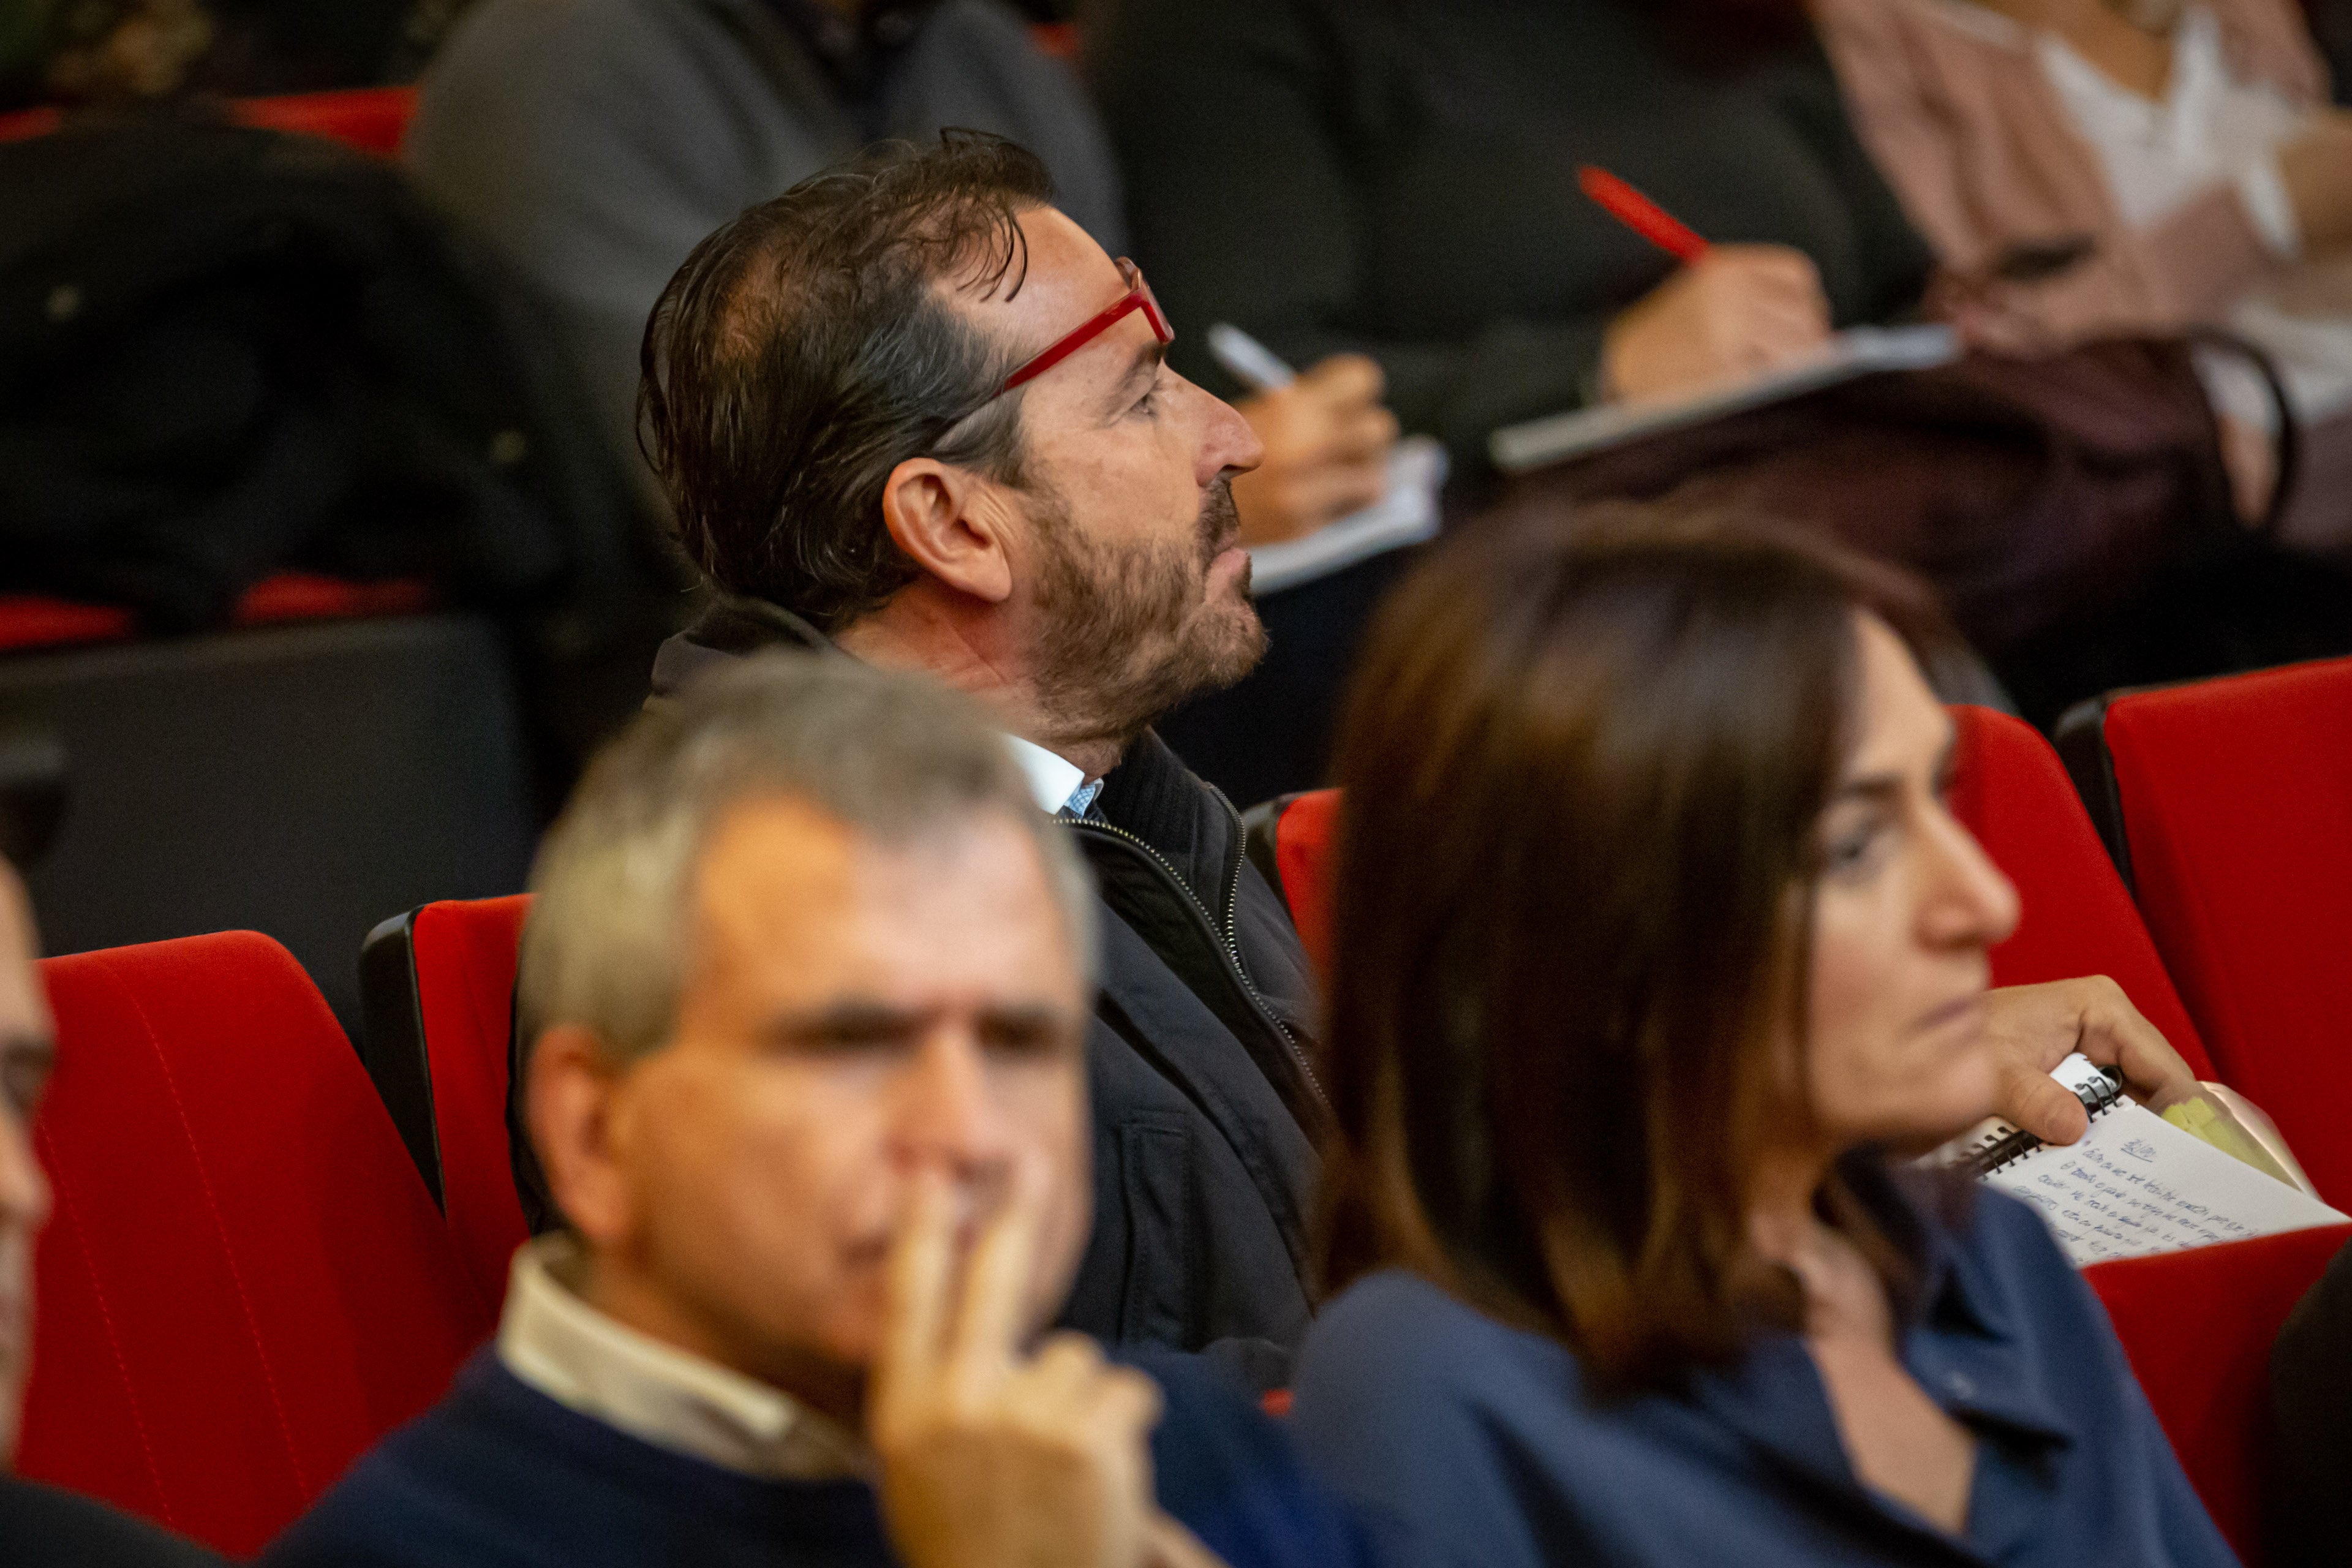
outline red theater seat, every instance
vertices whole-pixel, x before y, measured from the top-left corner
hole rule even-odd
[[[2094,1266],[2084,1276],[2105,1306],[2130,1362],[2184,1468],[2215,1521],[2249,1568],[2261,1565],[2260,1493],[2270,1443],[2269,1356],[2282,1322],[2352,1235],[2352,1226],[2336,1226],[2214,1247]]]
[[[502,1300],[511,1256],[528,1234],[512,1177],[506,1117],[512,995],[520,936],[530,900],[528,894],[478,900],[435,902],[380,924],[366,942],[361,963],[367,1067],[426,1182],[442,1203],[457,1252],[481,1300],[494,1310]]]
[[[235,609],[233,626],[247,628],[315,620],[410,615],[429,609],[435,597],[429,584],[411,579],[360,584],[309,573],[286,572],[266,578],[244,593]],[[138,633],[136,615],[130,608],[27,595],[0,594],[0,653],[130,639]]]
[[[1250,809],[1244,816],[1251,857],[1287,905],[1305,951],[1319,973],[1328,975],[1329,942],[1330,859],[1339,821],[1339,791],[1327,789],[1276,797]]]
[[[1951,806],[2020,890],[2023,912],[2018,931],[1991,955],[1995,984],[2011,986],[2099,973],[2114,978],[2202,1079],[2215,1076],[2206,1050],[2056,754],[2038,733],[2021,721],[1979,707],[1954,708],[1960,735]],[[1328,863],[1338,825],[1339,792],[1326,790],[1279,798],[1250,812],[1254,852],[1289,904],[1306,950],[1319,967],[1327,962],[1329,939]]]
[[[492,1321],[461,1277],[446,1234],[343,1034],[309,978],[285,950],[257,933],[231,932],[47,960],[40,966],[57,1017],[60,1060],[34,1135],[55,1191],[55,1214],[38,1246],[36,1348],[18,1467],[25,1474],[102,1498],[236,1555],[256,1552],[387,1430],[429,1405]]]
[[[2340,1208],[2352,1204],[2352,660],[2333,660],[2116,697],[2108,701],[2100,731],[2109,758],[2139,906],[2223,1080],[2270,1113],[2324,1197]]]
[[[412,86],[388,86],[246,100],[233,106],[233,117],[245,125],[326,138],[378,156],[394,156],[416,106],[417,89]]]
[[[417,89],[406,85],[244,100],[230,105],[229,114],[237,122],[251,126],[327,138],[378,156],[394,155],[416,105]],[[62,111],[47,106],[0,115],[0,142],[51,132],[63,123]]]
[[[2143,1015],[2161,1031],[2200,1079],[2215,1078],[2213,1064],[2135,907],[2054,751],[2040,733],[2021,721],[1987,709],[1963,706],[1951,710],[1959,730],[1957,766],[1949,797],[1952,810],[2019,889],[2021,915],[2018,930],[1991,954],[1994,984],[2007,986],[2102,973],[2116,981]]]

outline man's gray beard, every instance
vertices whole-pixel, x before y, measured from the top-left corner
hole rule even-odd
[[[1234,600],[1202,602],[1204,579],[1216,555],[1238,537],[1238,520],[1228,482],[1220,479],[1204,500],[1192,547],[1158,543],[1105,545],[1078,530],[1062,496],[1040,487],[1031,516],[1039,545],[1038,604],[1045,629],[1032,663],[1038,704],[1055,729],[1072,737],[1113,739],[1123,745],[1188,697],[1234,685],[1262,659],[1268,639],[1248,596],[1246,568]]]

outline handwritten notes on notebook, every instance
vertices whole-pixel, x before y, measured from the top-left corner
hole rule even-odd
[[[2076,1266],[2342,1222],[2346,1216],[2303,1193],[2247,1166],[2125,1098],[2093,1120],[2087,1135],[2073,1146],[2044,1145],[1984,1176],[1986,1183],[2037,1205]]]

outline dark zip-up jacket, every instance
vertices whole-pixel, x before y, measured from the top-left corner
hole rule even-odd
[[[1284,904],[1246,855],[1243,827],[1231,803],[1148,731],[1108,776],[1090,817],[1068,825],[1097,875],[1102,937],[1100,984],[1087,1044],[1093,1123],[1094,1230],[1060,1323],[1112,1343],[1205,1352],[1258,1390],[1279,1385],[1309,1317],[1307,1235],[1325,1105],[1313,1067],[1318,1005],[1312,974]],[[654,666],[654,699],[658,701],[703,668],[768,647],[831,647],[801,619],[765,605],[727,604],[663,647]],[[535,1226],[549,1206],[526,1141],[515,1140],[517,1175]]]

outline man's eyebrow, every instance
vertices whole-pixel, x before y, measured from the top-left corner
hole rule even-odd
[[[1112,388],[1111,400],[1116,402],[1140,380],[1156,375],[1167,354],[1169,345],[1155,340],[1139,347],[1136,354]]]
[[[980,1017],[985,1027],[1026,1033],[1046,1032],[1067,1026],[1075,1021],[1070,1010],[1048,1003],[1011,1003],[982,1008]]]
[[[904,1033],[919,1026],[923,1016],[919,1012],[870,1000],[846,999],[780,1015],[771,1021],[767,1032],[781,1038],[844,1037],[873,1037]]]

